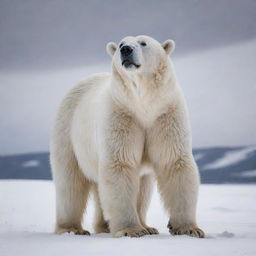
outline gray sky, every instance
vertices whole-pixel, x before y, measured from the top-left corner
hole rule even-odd
[[[251,39],[256,36],[256,1],[252,0],[163,0],[158,1],[152,0],[131,0],[127,1],[101,0],[88,1],[84,0],[28,0],[24,1],[16,0],[0,0],[0,31],[1,35],[0,46],[0,69],[18,69],[53,68],[79,66],[87,64],[92,64],[108,60],[105,51],[105,46],[108,41],[117,41],[128,35],[147,34],[161,41],[171,38],[175,40],[178,48],[175,54],[179,55],[206,48],[212,48]]]
[[[218,0],[148,1],[140,0],[118,1],[108,1],[28,0],[24,1],[14,0],[0,0],[0,155],[48,150],[50,131],[58,105],[69,89],[81,79],[91,74],[110,70],[110,59],[104,47],[108,41],[118,42],[121,38],[128,35],[147,34],[161,41],[171,38],[176,41],[176,50],[172,56],[179,80],[188,102],[193,135],[193,143],[194,147],[226,146],[256,144],[256,105],[255,101],[256,89],[256,0]]]

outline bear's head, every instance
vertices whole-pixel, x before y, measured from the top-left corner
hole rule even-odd
[[[127,73],[150,73],[155,71],[159,67],[160,63],[169,59],[169,54],[175,49],[175,44],[173,40],[167,40],[161,44],[154,39],[148,36],[140,35],[142,36],[131,37],[133,36],[126,37],[120,41],[118,45],[112,42],[108,43],[106,48],[108,53],[113,59],[113,64],[117,70]]]

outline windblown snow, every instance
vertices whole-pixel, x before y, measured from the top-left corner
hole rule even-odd
[[[204,169],[214,169],[221,168],[233,165],[240,162],[241,161],[246,160],[247,156],[251,153],[255,151],[256,151],[256,147],[254,146],[250,146],[252,147],[241,148],[243,149],[234,150],[230,152],[227,152],[222,158],[218,159],[212,163],[210,163],[204,166]]]
[[[28,160],[30,161],[26,161],[22,163],[22,167],[26,167],[24,168],[29,167],[36,167],[40,165],[40,162],[36,160]]]

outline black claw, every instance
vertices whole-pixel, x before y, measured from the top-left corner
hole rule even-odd
[[[170,224],[170,220],[167,225],[167,228],[171,229],[172,227],[171,222]]]
[[[200,231],[196,231],[196,232],[198,235],[198,237],[201,237]]]

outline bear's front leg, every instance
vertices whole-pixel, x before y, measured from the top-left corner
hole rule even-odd
[[[135,121],[131,117],[124,113],[116,111],[108,120],[110,123],[108,127],[105,131],[102,146],[103,149],[102,156],[100,160],[99,177],[99,192],[101,204],[103,209],[104,217],[109,223],[110,231],[114,237],[126,236],[137,237],[145,235],[150,233],[141,225],[137,210],[137,198],[139,191],[139,175],[138,168],[142,157],[144,138],[139,126],[137,126]]]
[[[139,184],[139,177],[134,168],[127,163],[122,162],[118,161],[119,162],[113,162],[105,165],[104,170],[101,171],[99,182],[100,193],[100,197],[105,219],[109,221],[110,230],[113,236],[116,237],[124,236],[137,237],[149,234],[145,228],[141,224],[138,217],[136,201],[138,192]]]
[[[153,164],[156,172],[158,186],[165,206],[170,216],[168,227],[171,234],[178,235],[185,234],[196,237],[204,237],[204,232],[196,226],[196,210],[199,184],[200,182],[198,170],[192,154],[191,142],[191,138],[185,107],[181,104],[177,104],[171,108],[164,114],[159,117],[152,128],[149,131],[147,141],[149,157]]]
[[[167,227],[168,227],[171,234],[176,235],[181,235],[185,234],[190,236],[202,238],[205,236],[203,231],[197,226],[196,221],[196,209],[198,192],[199,182],[199,177],[197,167],[193,159],[193,155],[189,156],[184,155],[179,157],[169,168],[164,168],[158,172],[158,184],[160,191],[162,197],[166,208],[170,214],[170,219]]]

